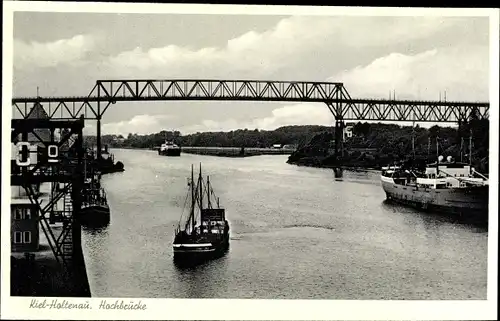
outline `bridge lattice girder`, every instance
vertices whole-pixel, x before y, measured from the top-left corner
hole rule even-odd
[[[468,119],[475,112],[479,118],[489,118],[489,103],[481,102],[458,102],[369,99],[352,99],[342,83],[315,82],[268,81],[246,80],[187,80],[98,80],[89,95],[84,97],[41,97],[13,98],[12,103],[14,112],[25,118],[34,104],[44,103],[43,107],[51,118],[63,118],[74,119],[83,114],[86,119],[100,119],[110,105],[122,101],[164,101],[181,100],[188,101],[207,100],[218,101],[225,100],[258,101],[309,102],[321,102],[327,104],[334,117],[346,120],[411,121],[426,122],[455,122]]]

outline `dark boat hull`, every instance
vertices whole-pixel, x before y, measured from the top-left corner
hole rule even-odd
[[[82,208],[80,212],[80,221],[83,226],[92,227],[99,227],[106,226],[110,221],[110,211],[109,206],[105,205],[93,205]]]
[[[172,149],[168,149],[161,151],[163,150],[158,150],[158,154],[162,156],[180,156],[181,154],[181,149],[179,148],[174,148]]]
[[[188,265],[192,265],[202,263],[206,261],[214,259],[219,258],[225,255],[229,249],[229,236],[226,237],[217,242],[203,243],[199,243],[183,242],[182,244],[178,243],[174,243],[173,247],[174,261],[179,264]]]

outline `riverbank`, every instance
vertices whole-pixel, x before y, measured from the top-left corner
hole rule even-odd
[[[291,155],[294,151],[291,149],[275,148],[277,149],[269,148],[249,148],[227,147],[187,147],[182,147],[182,152],[187,153],[205,155],[224,157],[247,157],[263,155]]]
[[[377,172],[381,171],[381,167],[368,166],[352,165],[344,164],[340,166],[329,164],[316,164],[310,163],[292,162],[288,162],[287,160],[287,164],[302,167],[323,168],[333,169],[336,168],[341,168],[345,170],[353,171],[372,172]]]

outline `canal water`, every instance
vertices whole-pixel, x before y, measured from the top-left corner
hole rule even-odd
[[[335,179],[332,170],[301,167],[286,164],[287,155],[226,158],[187,154],[177,158],[160,156],[155,151],[137,150],[114,150],[115,158],[124,162],[127,171],[103,176],[102,182],[106,190],[112,213],[110,226],[100,231],[83,231],[83,244],[92,297],[196,298],[329,299],[486,299],[487,267],[487,232],[476,227],[465,225],[396,205],[387,204],[376,172],[345,172],[342,179]],[[201,161],[204,174],[209,174],[215,191],[226,210],[231,227],[230,251],[225,257],[190,270],[180,270],[173,264],[172,249],[173,231],[182,212],[188,191],[187,182],[191,164],[197,166]]]

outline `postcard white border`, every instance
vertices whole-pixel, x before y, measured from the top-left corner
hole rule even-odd
[[[1,259],[1,312],[2,318],[19,319],[151,319],[199,320],[212,319],[265,320],[277,319],[300,320],[314,319],[321,320],[365,320],[410,319],[430,320],[434,319],[479,320],[495,319],[497,309],[498,215],[490,215],[488,249],[488,272],[487,301],[414,301],[276,300],[176,299],[128,299],[124,301],[139,300],[148,305],[146,311],[101,310],[97,309],[101,299],[66,299],[73,303],[81,303],[90,302],[94,307],[92,311],[71,310],[27,309],[32,298],[10,297],[10,236],[10,216],[4,213],[10,213],[10,178],[6,173],[10,173],[9,153],[3,152],[2,157],[2,195],[1,240],[2,244]],[[31,2],[3,1],[3,58],[2,87],[3,92],[2,125],[2,151],[10,150],[9,146],[12,90],[12,73],[13,11],[71,12],[146,13],[283,15],[338,15],[369,16],[378,15],[415,16],[490,16],[490,124],[491,128],[490,143],[490,180],[495,183],[490,185],[490,214],[498,213],[498,166],[499,60],[499,9],[381,8],[279,6],[216,5],[181,4],[80,3]],[[213,306],[222,307],[214,311]],[[188,308],[194,305],[197,309]]]

